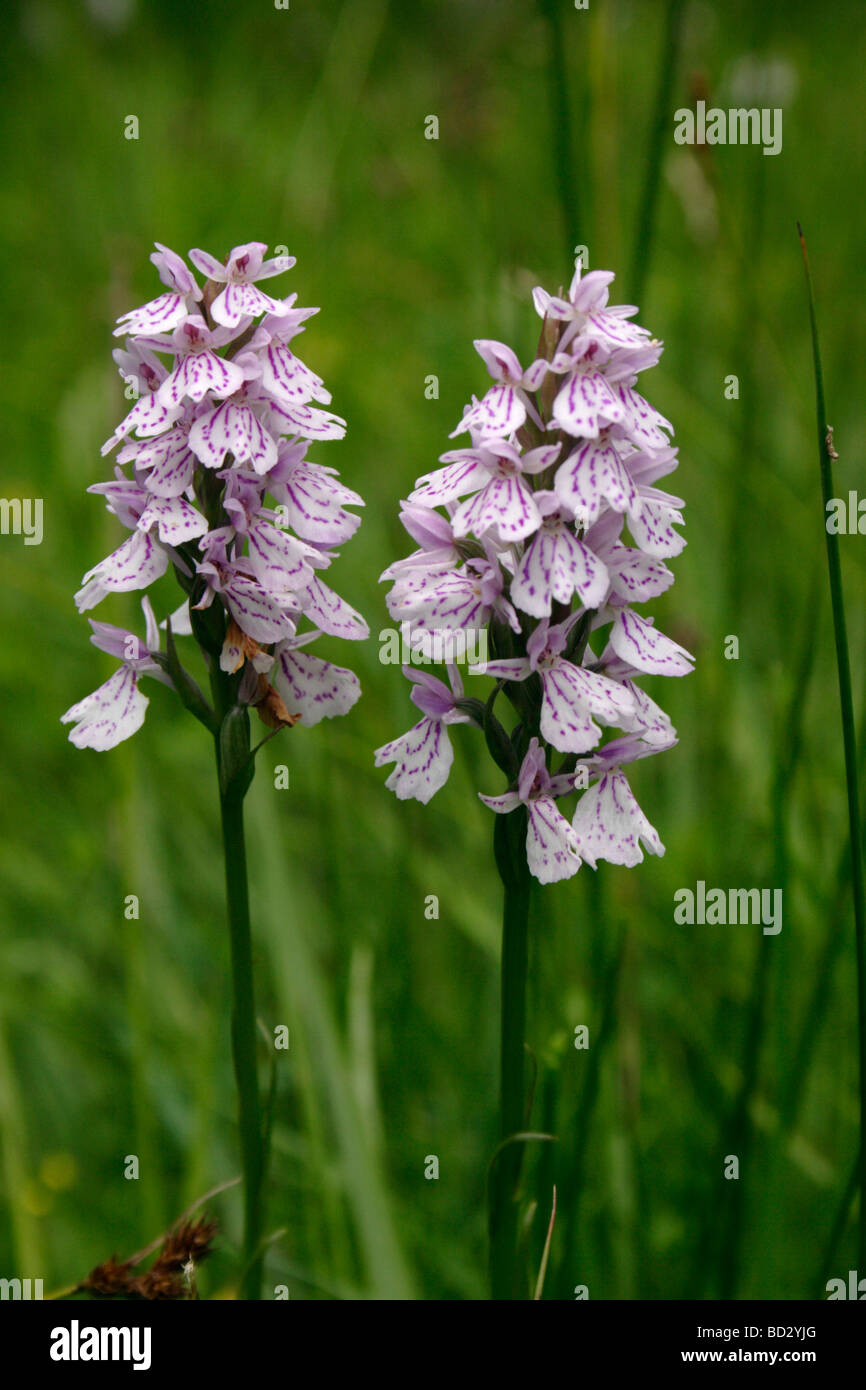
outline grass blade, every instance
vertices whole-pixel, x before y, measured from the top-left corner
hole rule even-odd
[[[859,1185],[861,1197],[860,1206],[858,1256],[860,1269],[866,1267],[866,910],[864,892],[855,725],[838,535],[825,527],[825,532],[844,748],[851,856],[851,874],[856,946],[859,1067],[860,1131]],[[821,361],[811,273],[804,235],[798,221],[797,225],[805,269],[815,376],[818,447],[824,514],[834,494],[832,463],[838,457],[833,446],[833,432],[827,422]]]

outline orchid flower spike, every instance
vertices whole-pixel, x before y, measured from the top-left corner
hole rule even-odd
[[[629,787],[623,767],[677,743],[671,721],[638,682],[648,676],[682,676],[692,671],[693,657],[639,609],[667,590],[675,578],[665,561],[682,551],[682,500],[655,485],[677,465],[671,425],[638,391],[638,376],[658,361],[663,345],[632,321],[636,308],[608,304],[611,271],[583,271],[579,260],[567,294],[535,289],[533,299],[542,324],[537,356],[526,369],[509,346],[486,338],[474,343],[494,384],[468,405],[455,434],[469,433],[470,445],[442,453],[439,467],[420,475],[400,517],[419,550],[390,564],[382,577],[393,583],[386,601],[393,618],[414,628],[409,665],[403,667],[424,716],[409,732],[377,750],[376,765],[395,764],[386,785],[399,796],[426,801],[446,782],[454,756],[446,726],[459,722],[478,726],[509,785],[504,794],[479,796],[498,815],[526,808],[528,870],[543,883],[566,878],[601,859],[630,866],[665,849]],[[466,692],[455,662],[469,649],[487,653],[466,674],[492,681],[481,698]],[[450,660],[448,685],[412,667],[428,662],[433,637]],[[514,727],[507,731],[493,710],[510,703]]]

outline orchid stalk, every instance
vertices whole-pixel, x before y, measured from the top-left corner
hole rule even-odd
[[[525,369],[510,346],[483,339],[474,344],[494,382],[480,399],[472,399],[453,435],[469,433],[470,446],[447,451],[402,504],[401,521],[419,548],[384,571],[392,586],[386,602],[393,618],[411,627],[410,663],[403,668],[422,718],[410,730],[377,750],[376,765],[395,764],[385,784],[399,797],[427,801],[445,784],[453,759],[449,730],[461,722],[479,728],[507,787],[479,797],[497,817],[494,850],[503,890],[500,1140],[490,1182],[491,1287],[494,1298],[527,1298],[531,1287],[517,1260],[520,1162],[528,1118],[524,1072],[527,939],[532,879],[543,885],[570,877],[601,860],[630,868],[665,849],[630,788],[624,768],[676,745],[672,722],[638,683],[645,675],[683,676],[693,669],[693,657],[637,610],[674,582],[666,560],[680,553],[683,500],[655,486],[677,466],[670,425],[637,390],[638,375],[658,362],[663,345],[632,321],[636,308],[608,305],[611,271],[583,272],[579,260],[567,296],[536,289],[532,297],[542,324],[537,356]],[[466,693],[458,663],[468,647],[487,652],[467,673],[491,681],[482,698]],[[447,683],[425,669],[432,656],[443,655]]]
[[[130,536],[85,576],[75,602],[86,613],[113,594],[145,590],[172,569],[185,597],[159,626],[148,595],[143,598],[144,637],[91,618],[92,643],[122,663],[108,681],[64,713],[74,745],[106,752],[141,728],[149,702],[139,685],[146,677],[168,686],[214,738],[221,813],[233,990],[232,1045],[237,1088],[244,1195],[244,1230],[240,1289],[247,1300],[260,1297],[267,1152],[259,1082],[243,802],[254,775],[257,747],[282,729],[348,713],[361,694],[356,674],[306,650],[320,636],[359,640],[369,635],[366,621],[320,578],[360,524],[361,497],[340,483],[335,470],[307,458],[310,444],[344,437],[345,421],[326,409],[331,394],[289,346],[316,309],[297,307],[295,294],[277,300],[257,283],[289,270],[296,262],[286,255],[265,259],[266,245],[256,242],[235,247],[223,263],[200,249],[188,253],[203,285],[180,256],[159,243],[151,257],[166,291],[120,318],[114,335],[127,339],[112,355],[136,403],[102,448],[104,456],[120,446],[113,479],[91,485]],[[210,700],[191,674],[178,644],[197,649],[210,679]],[[251,743],[251,712],[270,730],[256,747]]]

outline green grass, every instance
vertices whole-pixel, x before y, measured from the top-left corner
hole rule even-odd
[[[114,316],[155,293],[151,242],[218,252],[252,238],[290,247],[300,302],[322,305],[299,348],[350,423],[346,441],[314,451],[368,499],[362,528],[335,566],[334,585],[368,616],[375,637],[360,651],[334,642],[329,653],[359,669],[365,697],[344,721],[284,733],[263,752],[247,810],[257,1001],[264,1024],[291,1028],[277,1083],[266,1287],[288,1283],[293,1298],[484,1298],[485,1176],[496,1141],[499,902],[489,814],[475,796],[503,784],[470,729],[455,730],[455,773],[429,807],[395,802],[371,751],[412,722],[404,681],[377,659],[377,632],[389,624],[377,576],[405,547],[396,505],[445,448],[465,401],[487,380],[471,339],[497,337],[531,355],[538,336],[528,290],[569,281],[549,95],[549,25],[538,3],[390,5],[378,0],[269,7],[147,5],[115,32],[80,8],[47,1],[9,22],[4,43],[2,236],[4,495],[45,498],[45,542],[0,537],[5,798],[0,806],[0,1270],[67,1286],[113,1252],[126,1256],[155,1237],[196,1195],[238,1174],[228,1023],[230,991],[212,752],[207,734],[155,685],[144,730],[115,754],[77,753],[57,717],[110,673],[71,601],[82,574],[115,544],[120,530],[85,487],[105,474],[98,448],[122,412],[109,335]],[[837,491],[866,490],[861,371],[866,335],[861,197],[866,161],[861,74],[863,15],[853,3],[823,13],[802,1],[753,24],[751,4],[737,3],[686,6],[671,108],[693,103],[699,73],[713,102],[731,105],[734,68],[751,51],[786,63],[797,90],[784,101],[783,153],[771,159],[752,147],[679,148],[666,125],[642,318],[667,344],[646,391],[676,426],[688,540],[673,589],[653,605],[659,626],[698,654],[694,676],[653,689],[681,733],[677,750],[634,769],[634,790],[668,850],[632,872],[607,865],[544,891],[531,942],[528,1040],[539,1068],[532,1129],[556,1131],[561,1143],[527,1148],[524,1173],[537,1209],[529,1240],[538,1272],[555,1178],[560,1192],[544,1296],[717,1297],[724,1269],[740,1297],[812,1297],[858,1150],[856,988],[834,650],[823,572],[824,525],[815,470],[810,344],[794,218],[808,229],[835,432]],[[573,128],[575,202],[591,266],[614,268],[627,301],[657,92],[666,7],[616,0],[578,12],[563,0],[558,11]],[[783,836],[784,930],[760,940],[755,927],[676,927],[672,894],[683,886],[774,886]],[[864,538],[840,536],[856,703],[864,692]],[[210,1204],[223,1221],[222,1252],[201,1274],[204,1297],[231,1290],[242,1217],[237,1188]],[[738,1125],[748,1136],[735,1260],[726,1255],[724,1157]],[[799,707],[796,766],[787,776],[792,700],[813,630],[812,670]],[[834,1244],[839,1273],[856,1262],[856,1198]],[[135,622],[135,599],[103,605],[106,621]],[[756,960],[768,953],[755,1054]],[[591,1026],[589,1054],[571,1045],[578,1023]],[[140,921],[123,919],[126,894],[141,896]],[[275,764],[290,766],[291,790],[274,789]],[[124,1157],[140,1157],[139,1182],[123,1180]],[[123,139],[126,115],[139,116],[140,140]],[[426,115],[439,116],[440,140],[424,140]],[[578,1152],[580,1205],[567,1207]],[[724,660],[726,635],[739,636],[739,660]],[[429,893],[440,896],[439,920],[424,919]],[[725,377],[739,375],[739,400],[725,399]],[[427,375],[439,377],[439,399],[424,398]]]

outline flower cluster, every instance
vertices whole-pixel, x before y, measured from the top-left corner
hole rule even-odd
[[[377,750],[376,765],[395,764],[386,784],[401,798],[429,799],[447,780],[453,756],[446,725],[465,721],[483,728],[491,753],[512,784],[504,795],[481,798],[496,813],[526,806],[528,868],[542,883],[563,879],[599,859],[631,866],[664,848],[634,797],[623,770],[631,762],[669,748],[677,741],[669,718],[636,683],[643,674],[685,675],[694,659],[634,608],[664,592],[674,580],[665,560],[681,551],[682,500],[655,486],[677,466],[670,425],[636,390],[638,374],[658,361],[663,346],[631,320],[636,308],[608,305],[609,271],[582,273],[579,261],[567,297],[534,290],[534,305],[543,322],[537,358],[525,369],[507,345],[483,339],[475,344],[494,382],[480,400],[473,398],[454,434],[469,433],[471,445],[442,454],[441,467],[419,478],[400,516],[419,548],[381,576],[394,581],[387,600],[392,618],[411,624],[421,652],[425,635],[446,630],[485,638],[491,659],[469,668],[497,682],[486,702],[466,697],[455,661],[446,662],[449,684],[405,665],[422,718],[409,732]],[[520,721],[509,736],[493,713],[500,692],[510,701]],[[570,820],[559,803],[575,792],[582,793]],[[602,744],[604,728],[614,728],[620,735]]]
[[[85,575],[75,601],[80,612],[90,611],[109,594],[146,589],[172,566],[189,599],[169,619],[168,636],[194,633],[209,660],[237,676],[236,700],[255,708],[271,727],[345,714],[361,694],[355,674],[310,654],[305,649],[322,633],[354,640],[368,636],[366,621],[321,579],[339,545],[351,538],[361,519],[346,508],[364,505],[361,498],[338,481],[336,470],[308,460],[310,442],[342,438],[346,422],[325,409],[331,398],[320,379],[289,347],[315,309],[296,307],[296,295],[275,300],[258,283],[292,268],[294,257],[263,259],[266,245],[255,242],[235,247],[224,264],[200,249],[188,253],[203,286],[181,257],[159,243],[151,257],[167,292],[121,317],[114,335],[128,339],[113,355],[134,405],[101,450],[105,456],[119,446],[114,479],[91,486],[130,535],[120,546]],[[160,633],[148,598],[144,598],[145,641],[120,628],[91,620],[93,643],[123,663],[105,684],[63,714],[73,744],[105,751],[139,729],[148,703],[138,684],[144,674],[178,687],[177,667],[160,648]]]

